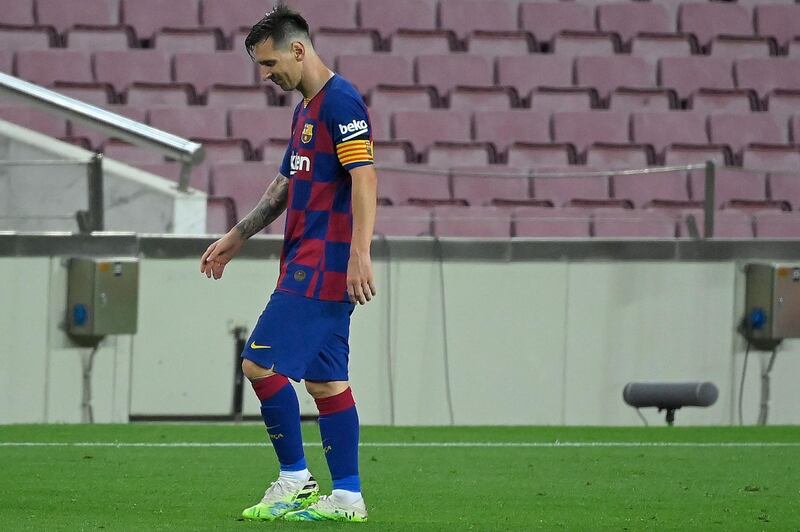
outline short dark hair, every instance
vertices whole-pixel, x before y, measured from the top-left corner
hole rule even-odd
[[[310,35],[308,23],[299,13],[292,10],[282,2],[278,2],[270,12],[266,13],[264,17],[253,26],[245,40],[245,46],[248,53],[252,58],[255,46],[271,37],[276,47],[285,44],[286,38],[292,35],[300,35],[310,40]]]

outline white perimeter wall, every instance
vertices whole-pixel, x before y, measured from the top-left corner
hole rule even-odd
[[[411,425],[500,424],[640,425],[635,411],[622,402],[621,391],[627,381],[712,380],[720,388],[720,400],[711,408],[678,411],[679,425],[731,424],[736,420],[735,404],[744,346],[734,330],[743,305],[741,264],[730,262],[449,262],[399,260],[375,263],[379,294],[374,302],[355,311],[351,337],[351,374],[362,423]],[[95,420],[102,422],[125,422],[129,415],[224,415],[230,413],[235,359],[230,329],[237,324],[252,328],[277,278],[277,260],[237,259],[229,266],[222,281],[212,282],[199,274],[198,259],[144,259],[141,263],[139,334],[106,339],[95,361],[93,384]],[[89,350],[74,346],[61,330],[66,298],[66,271],[61,257],[0,258],[0,423],[81,421],[81,359]],[[773,371],[771,424],[800,424],[800,341],[785,341]],[[760,354],[751,357],[745,394],[745,421],[751,424],[758,415]],[[246,390],[246,414],[258,414],[258,405],[248,386]],[[301,392],[301,408],[304,414],[315,414],[313,402]],[[652,423],[663,423],[663,417],[650,409],[643,412]]]

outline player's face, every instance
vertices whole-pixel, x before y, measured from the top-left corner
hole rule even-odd
[[[297,88],[301,80],[303,50],[298,50],[294,43],[279,48],[275,48],[272,37],[254,46],[253,53],[255,60],[259,66],[260,77],[264,81],[271,81],[286,91],[291,91]]]

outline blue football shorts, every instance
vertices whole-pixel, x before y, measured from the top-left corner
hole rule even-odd
[[[248,340],[241,357],[297,381],[303,379],[323,382],[348,380],[349,342],[350,317],[355,307],[353,303],[316,300],[276,290],[271,296]]]

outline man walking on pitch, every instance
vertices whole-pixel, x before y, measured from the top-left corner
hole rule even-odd
[[[364,305],[376,294],[369,253],[376,210],[376,175],[373,164],[372,134],[366,107],[356,87],[324,66],[312,45],[306,20],[280,3],[254,26],[244,42],[249,54],[259,65],[261,77],[288,91],[299,90],[305,99],[296,107],[291,126],[291,138],[279,172],[256,207],[236,227],[208,247],[201,259],[201,272],[218,280],[243,243],[287,211],[278,285],[256,325],[241,356],[244,374],[250,381],[261,403],[261,412],[280,465],[279,477],[266,491],[262,501],[242,512],[246,519],[309,521],[366,521],[367,513],[361,490],[358,463],[359,424],[354,400],[348,383],[349,323],[356,302]],[[318,484],[307,468],[301,436],[298,399],[288,379],[303,381],[318,406],[322,444],[333,481],[333,494],[320,496]]]

